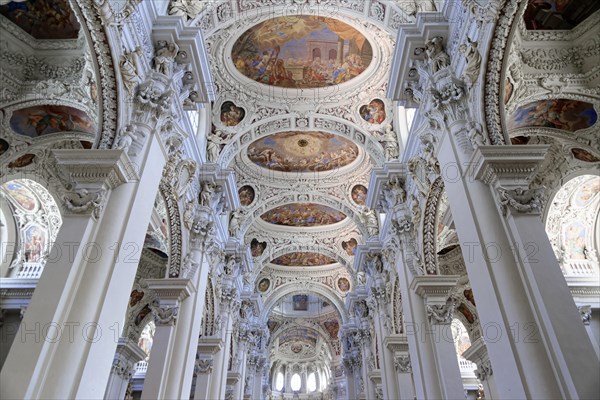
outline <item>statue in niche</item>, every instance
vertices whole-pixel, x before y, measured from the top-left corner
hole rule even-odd
[[[445,51],[443,45],[443,37],[437,36],[429,40],[425,45],[425,50],[428,60],[430,68],[430,72],[433,74],[449,66],[451,61],[449,55]]]
[[[398,142],[395,132],[394,132],[391,124],[387,124],[383,133],[379,132],[377,135],[377,139],[383,147],[386,160],[387,161],[398,159],[399,155],[399,151]]]
[[[167,76],[171,76],[176,57],[179,51],[178,45],[174,42],[168,42],[162,41],[158,44],[163,46],[157,50],[155,54],[154,61],[154,68],[156,72],[161,73]]]
[[[468,87],[471,87],[477,80],[479,76],[479,72],[481,67],[481,63],[482,59],[477,46],[477,42],[472,42],[467,36],[467,42],[459,47],[459,51],[465,56],[466,62],[466,66],[463,75],[467,83]]]

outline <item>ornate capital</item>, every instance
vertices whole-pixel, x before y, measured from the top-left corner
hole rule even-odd
[[[179,306],[168,306],[160,307],[162,306],[152,305],[151,310],[156,325],[167,326],[174,326],[178,315]]]
[[[453,314],[455,307],[454,302],[449,302],[444,305],[426,305],[427,315],[430,323],[434,325],[444,325],[452,323]]]
[[[578,309],[580,313],[582,321],[584,325],[590,325],[592,314],[592,310],[591,305],[582,305],[584,306],[579,306]]]
[[[500,208],[504,217],[505,215],[506,217],[508,208],[520,213],[527,213],[538,214],[542,212],[543,205],[546,199],[544,188],[526,189],[518,187],[514,189],[506,189],[502,187],[498,187],[497,190],[499,197]]]
[[[493,374],[492,365],[491,367],[491,362],[489,359],[482,361],[477,364],[478,368],[474,371],[477,378],[481,381],[483,381]]]
[[[127,381],[131,378],[133,374],[134,364],[120,358],[115,358],[112,365],[111,369],[111,373],[115,374]]]
[[[213,363],[214,361],[212,357],[208,358],[201,358],[196,360],[195,362],[195,366],[194,371],[196,375],[203,374],[208,374],[212,373],[213,367]]]

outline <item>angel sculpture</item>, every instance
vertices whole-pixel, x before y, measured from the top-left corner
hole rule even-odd
[[[394,132],[391,124],[389,124],[385,127],[385,131],[383,133],[379,133],[377,139],[382,145],[384,149],[384,154],[387,161],[398,159],[399,155],[399,151],[398,142],[395,132]]]

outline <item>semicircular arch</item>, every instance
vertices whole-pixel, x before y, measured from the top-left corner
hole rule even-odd
[[[323,284],[310,281],[303,282],[287,283],[277,288],[268,295],[264,301],[264,306],[260,318],[262,322],[266,323],[271,312],[279,300],[286,296],[298,294],[305,294],[313,292],[315,294],[325,298],[333,304],[339,315],[342,320],[342,325],[348,321],[349,316],[345,309],[344,303],[340,297],[330,288]]]

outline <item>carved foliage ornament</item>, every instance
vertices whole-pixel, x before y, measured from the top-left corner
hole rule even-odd
[[[541,213],[545,200],[545,188],[527,189],[522,188],[510,189],[499,187],[497,190],[499,197],[500,206],[503,216],[507,216],[508,207],[520,213]]]
[[[453,314],[455,306],[454,302],[448,302],[447,304],[441,305],[428,305],[426,306],[428,318],[431,324],[449,324],[452,322]]]
[[[394,365],[397,372],[404,373],[410,373],[412,372],[412,368],[411,364],[410,357],[409,355],[400,355],[395,357],[394,358]]]

